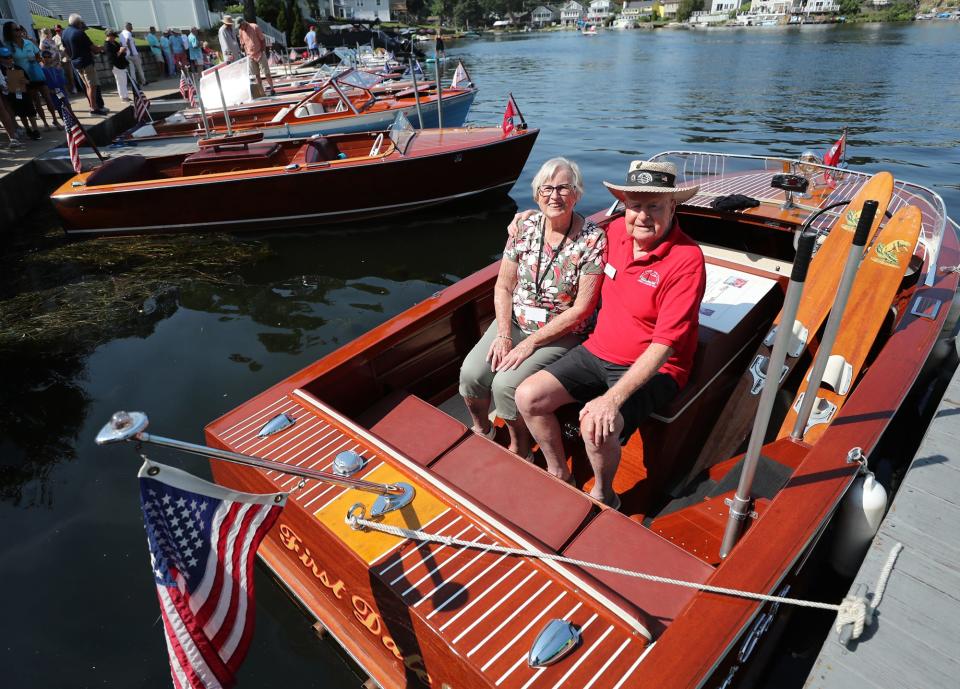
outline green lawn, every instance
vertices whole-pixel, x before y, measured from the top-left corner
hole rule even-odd
[[[53,29],[58,23],[66,29],[66,22],[62,20],[54,18],[37,15],[32,15],[33,24],[37,29],[48,28]],[[88,28],[86,31],[87,35],[94,44],[102,46],[106,42],[105,34],[105,30],[96,28]],[[149,47],[145,39],[137,38],[134,43],[139,47],[141,46],[145,48]]]

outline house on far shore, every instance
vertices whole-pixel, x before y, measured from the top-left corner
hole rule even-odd
[[[620,16],[626,22],[639,23],[643,17],[660,17],[660,0],[632,0],[625,3]]]
[[[561,8],[561,16],[560,20],[562,25],[566,26],[571,25],[575,25],[585,18],[585,6],[575,0],[570,0]]]
[[[556,22],[560,21],[561,12],[560,8],[550,5],[542,5],[535,8],[531,13],[531,21],[534,26],[538,27],[549,26]]]
[[[741,0],[712,0],[710,10],[711,14],[729,14],[738,10],[741,5]]]
[[[840,13],[839,3],[835,0],[807,0],[802,9],[802,13],[808,16],[812,14],[825,14]],[[876,0],[874,0],[874,6],[878,6]],[[885,4],[889,4],[889,0],[886,0]],[[795,14],[797,10],[795,6],[794,10]]]
[[[611,0],[592,0],[589,5],[586,17],[586,22],[597,24],[602,24],[613,17]]]
[[[679,0],[664,0],[660,7],[660,15],[661,19],[675,19],[678,13],[679,7]]]

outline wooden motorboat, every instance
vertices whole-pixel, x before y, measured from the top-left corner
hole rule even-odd
[[[378,97],[370,91],[370,82],[352,70],[332,77],[322,86],[291,103],[274,100],[229,108],[231,131],[238,132],[262,131],[265,139],[288,139],[308,136],[384,130],[390,126],[398,112],[404,113],[415,125],[420,126],[416,99],[413,93],[385,94]],[[134,144],[141,148],[156,144],[196,141],[200,137],[227,134],[227,120],[221,109],[207,112],[208,130],[204,128],[202,115],[198,112],[172,115],[161,121],[142,124],[117,138],[117,144]],[[463,124],[476,94],[476,88],[444,88],[442,95],[443,121],[445,126],[457,127]],[[423,128],[436,127],[439,123],[437,93],[420,94],[420,112]]]
[[[265,141],[259,132],[203,141],[198,152],[148,158],[135,153],[110,159],[93,171],[78,174],[55,190],[50,198],[68,234],[163,232],[200,228],[234,230],[346,221],[405,212],[486,192],[509,190],[519,176],[540,130],[534,129],[505,134],[498,128],[447,128],[416,131],[401,114],[388,131],[284,141]],[[169,209],[176,209],[175,218],[168,214]]]
[[[458,416],[457,376],[462,360],[492,319],[496,264],[454,284],[272,387],[206,426],[207,445],[272,460],[276,471],[212,462],[213,476],[222,485],[260,493],[291,491],[286,510],[260,549],[262,559],[286,588],[382,687],[538,688],[733,687],[751,675],[750,665],[762,656],[777,605],[638,579],[610,571],[491,551],[492,546],[508,546],[692,582],[761,593],[797,592],[813,561],[808,560],[861,466],[848,458],[870,457],[935,344],[957,288],[957,271],[940,269],[960,263],[960,248],[937,193],[902,181],[887,185],[892,215],[914,205],[923,218],[918,242],[886,308],[894,308],[870,343],[870,357],[852,382],[846,402],[814,442],[775,436],[762,447],[762,486],[756,484],[745,534],[724,560],[719,555],[726,516],[741,467],[740,455],[718,458],[687,485],[694,498],[672,499],[671,479],[684,478],[710,430],[728,421],[719,414],[781,308],[797,231],[807,220],[818,231],[842,232],[843,208],[816,214],[836,202],[851,200],[871,177],[782,160],[695,153],[666,153],[656,158],[675,162],[686,183],[700,183],[700,193],[678,209],[681,225],[703,248],[710,276],[756,287],[725,327],[701,324],[693,377],[675,401],[646,422],[626,446],[614,487],[623,500],[621,513],[595,503],[584,493],[590,474],[576,430],[576,409],[562,409],[569,459],[579,490],[514,456],[499,444],[470,433]],[[345,450],[364,460],[355,478],[413,487],[413,501],[403,509],[370,519],[372,495],[282,473],[300,467],[328,470]],[[532,667],[535,639],[551,619],[571,633],[553,638],[568,654],[554,664]],[[798,171],[810,178],[832,174],[838,181],[815,188],[805,199],[770,186],[773,174]],[[718,196],[739,193],[757,197],[761,205],[742,211],[717,211],[709,204]],[[472,542],[474,546],[423,542],[405,532],[388,534],[373,528],[382,524]],[[781,387],[787,398],[797,393],[805,366],[800,365]],[[274,435],[260,430],[281,413],[294,422]],[[593,217],[603,225],[623,211],[616,206]],[[816,349],[822,335],[810,332],[810,350]],[[367,522],[344,523],[360,514]]]

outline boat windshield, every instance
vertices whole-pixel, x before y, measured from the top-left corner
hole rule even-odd
[[[382,78],[365,72],[355,71],[351,71],[342,75],[337,78],[338,82],[343,85],[359,88],[366,90],[378,83]]]
[[[410,142],[417,132],[403,112],[398,112],[396,117],[388,132],[388,136],[393,143],[397,150],[401,155],[405,154]]]

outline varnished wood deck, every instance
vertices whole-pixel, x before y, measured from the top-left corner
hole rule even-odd
[[[291,491],[286,510],[301,509],[314,517],[316,528],[329,529],[342,539],[345,554],[352,552],[369,562],[369,576],[405,603],[411,616],[415,616],[462,658],[478,669],[491,686],[524,689],[558,689],[565,686],[618,688],[627,684],[651,645],[638,632],[603,605],[584,595],[584,586],[541,562],[473,549],[401,540],[389,535],[351,531],[343,522],[347,507],[356,501],[371,506],[374,495],[271,471],[263,472],[278,490]],[[426,469],[415,470],[397,458],[394,451],[298,389],[246,408],[242,420],[217,432],[216,438],[230,449],[291,465],[329,471],[338,452],[354,449],[368,462],[355,477],[378,481],[407,480],[417,487],[417,499],[437,504],[433,517],[419,525],[404,524],[400,511],[387,516],[386,522],[479,543],[527,547],[523,542],[505,537],[493,521],[463,509],[470,501],[428,479]],[[565,660],[547,668],[530,668],[525,659],[534,639],[549,620],[558,618],[572,621],[582,632],[581,646]],[[281,433],[261,439],[257,434],[265,423],[281,412],[292,416],[297,422]]]
[[[956,450],[960,436],[960,370],[951,381],[922,444],[850,590],[864,583],[873,594],[877,577],[896,541],[905,546],[898,558],[878,610],[875,625],[865,630],[863,637],[848,650],[838,643],[836,634],[830,633],[804,687],[811,689],[885,689],[891,687],[930,689],[957,686],[960,675],[960,542],[960,459]]]

